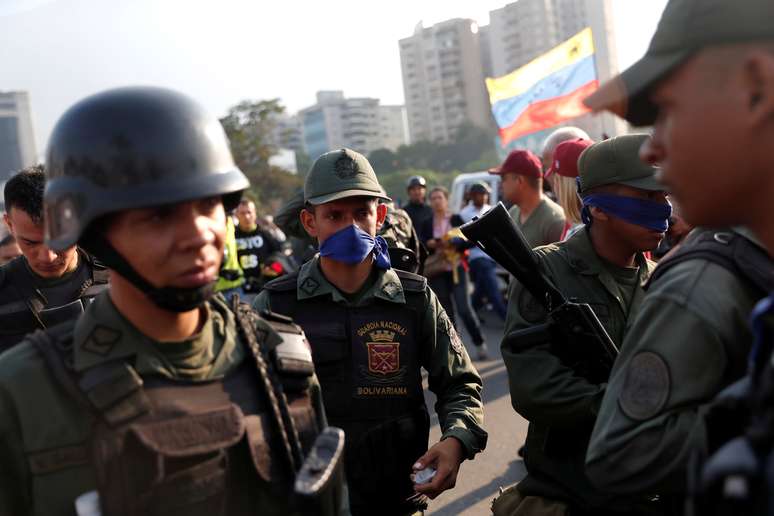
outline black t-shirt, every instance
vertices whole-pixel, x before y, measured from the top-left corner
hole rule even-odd
[[[429,218],[431,219],[433,215],[432,208],[426,204],[420,203],[409,202],[401,208],[408,213],[414,227],[418,231],[422,226],[424,221]]]
[[[243,231],[237,226],[235,229],[235,238],[237,246],[237,252],[240,265],[248,282],[250,278],[259,279],[261,276],[261,269],[270,255],[281,250],[280,243],[267,232],[257,227],[252,231]]]

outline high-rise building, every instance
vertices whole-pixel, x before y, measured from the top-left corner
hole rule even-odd
[[[406,110],[405,106],[401,105],[387,105],[383,106],[379,106],[379,120],[381,147],[394,151],[399,147],[409,143]]]
[[[419,22],[412,36],[400,40],[399,44],[410,142],[426,141],[448,142],[453,139],[459,127],[467,121],[483,128],[491,127],[491,119],[484,81],[478,27],[474,21],[469,19],[451,19],[426,28]]]
[[[595,60],[599,82],[603,82],[618,73],[618,60],[612,14],[611,0],[519,0],[490,12],[490,23],[488,30],[492,76],[499,77],[507,74],[522,66],[576,34],[586,27],[591,27],[595,45]],[[586,115],[562,124],[582,127],[592,138],[599,139],[605,135],[612,136],[628,132],[626,123],[608,113],[596,116]],[[548,130],[525,137],[519,144],[536,148]]]
[[[406,141],[406,133],[405,124],[397,120],[396,112],[402,109],[402,106],[380,106],[378,98],[345,98],[342,91],[319,91],[317,95],[317,104],[300,111],[298,115],[303,129],[304,146],[310,158],[315,159],[327,151],[345,146],[366,155],[377,149],[386,148],[393,150]]]
[[[27,92],[13,91],[15,92],[0,92],[0,183],[6,179],[15,172],[36,162],[36,152],[31,117],[29,98]]]
[[[280,115],[275,120],[275,125],[272,136],[273,142],[277,147],[285,149],[290,149],[296,152],[305,152],[302,126],[301,121],[298,115]]]

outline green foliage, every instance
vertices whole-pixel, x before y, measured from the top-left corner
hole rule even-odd
[[[394,152],[387,149],[378,149],[369,154],[368,158],[379,178],[380,183],[397,204],[401,205],[407,200],[406,186],[409,176],[422,175],[427,181],[428,191],[437,185],[450,188],[454,179],[459,173],[485,170],[500,164],[495,145],[495,133],[468,123],[461,126],[453,142],[445,144],[422,141],[400,147]]]
[[[297,175],[292,174],[278,167],[271,166],[264,170],[258,172],[254,169],[244,170],[250,181],[251,185],[250,191],[256,200],[256,204],[260,206],[259,211],[266,213],[272,213],[277,209],[277,205],[292,197],[296,190],[303,185],[303,179]]]
[[[252,101],[246,100],[229,109],[227,115],[220,120],[231,143],[231,149],[235,160],[240,168],[261,167],[267,168],[269,158],[278,152],[272,141],[272,133],[276,126],[276,117],[284,112],[284,108],[280,103],[279,98],[270,100]]]
[[[243,101],[230,109],[225,117],[220,120],[229,139],[235,162],[248,178],[251,184],[250,190],[260,211],[273,212],[278,201],[290,198],[295,190],[303,184],[303,179],[280,168],[269,165],[269,159],[278,151],[273,142],[272,134],[276,126],[276,117],[283,114],[285,109],[278,99],[255,101]]]
[[[309,170],[310,170],[313,163],[309,155],[302,151],[296,151],[296,166],[298,173],[299,177],[305,177]]]

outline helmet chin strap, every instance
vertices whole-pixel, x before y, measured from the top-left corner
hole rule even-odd
[[[147,296],[157,307],[172,312],[183,313],[199,307],[215,294],[215,283],[211,282],[203,286],[190,288],[172,287],[154,287],[137,272],[103,236],[94,236],[88,240],[86,250],[95,256],[109,268],[114,270],[126,279]]]

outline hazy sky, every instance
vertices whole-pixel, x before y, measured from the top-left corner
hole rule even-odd
[[[31,97],[33,120],[39,154],[43,155],[45,142],[58,116],[72,103],[88,94],[112,87],[133,84],[169,86],[192,95],[219,116],[240,100],[280,97],[291,113],[314,103],[316,90],[341,88],[347,96],[375,96],[388,105],[403,103],[398,40],[411,34],[420,19],[426,26],[454,17],[471,18],[483,25],[489,22],[489,11],[506,5],[509,0],[398,0],[376,2],[367,0],[295,1],[233,0],[0,0],[0,90],[27,90]],[[667,0],[613,0],[621,69],[626,67],[643,54]]]

